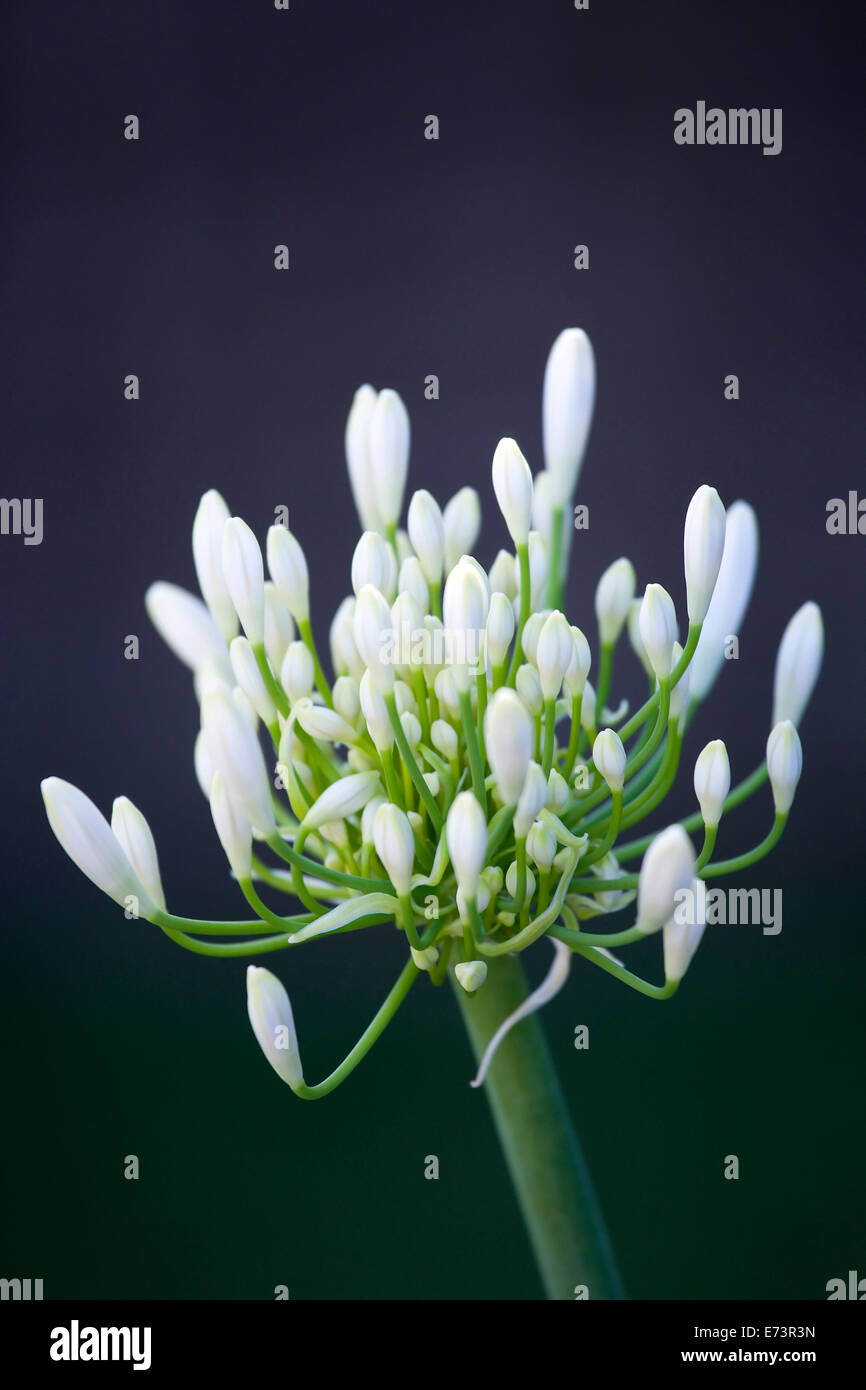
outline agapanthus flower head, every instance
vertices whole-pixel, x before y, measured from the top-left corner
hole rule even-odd
[[[312,625],[310,567],[299,539],[283,526],[271,526],[266,539],[267,581],[259,540],[217,491],[204,493],[193,521],[193,553],[202,599],[168,582],[154,583],[146,594],[147,612],[171,649],[192,670],[201,723],[193,766],[233,877],[254,914],[251,921],[206,922],[167,911],[151,828],[130,800],[118,797],[110,825],[82,791],[54,777],[42,783],[49,822],[65,851],[110,898],[159,925],[179,946],[236,960],[239,935],[249,957],[299,949],[316,936],[398,928],[406,957],[399,980],[350,1057],[317,1087],[304,1082],[289,996],[276,976],[251,964],[247,977],[249,1019],[267,1060],[297,1094],[312,1099],[333,1089],[363,1057],[418,977],[438,986],[448,975],[463,994],[484,991],[499,955],[518,955],[546,935],[555,952],[544,981],[496,1033],[478,1074],[483,1077],[502,1036],[564,985],[574,956],[655,998],[675,991],[704,933],[704,921],[679,914],[678,903],[703,877],[732,872],[768,852],[788,817],[803,764],[797,728],[822,665],[823,627],[817,605],[805,603],[786,629],[776,662],[773,723],[764,763],[732,793],[727,747],[714,738],[693,763],[699,814],[667,826],[663,802],[674,781],[696,707],[707,695],[744,617],[757,565],[757,524],[745,501],[725,509],[714,486],[698,486],[683,522],[686,631],[679,633],[674,597],[655,582],[638,599],[632,562],[615,557],[592,591],[566,589],[570,502],[579,478],[595,399],[595,361],[585,332],[566,328],[550,351],[543,389],[543,470],[537,476],[513,437],[500,439],[489,481],[511,541],[506,548],[476,556],[481,520],[479,492],[466,484],[442,506],[425,488],[411,494],[402,528],[411,438],[407,409],[396,391],[364,385],[354,395],[345,432],[346,463],[362,532],[351,555],[326,560],[344,575],[343,596],[328,626],[331,671],[321,661]],[[721,815],[770,780],[775,828],[755,849],[729,862],[712,857]],[[661,932],[665,984],[642,981],[612,951]],[[615,652],[627,627],[634,678],[649,677],[649,694],[641,705],[611,698]],[[634,828],[650,817],[666,828],[643,835]],[[600,639],[595,652],[588,638],[594,605]],[[687,832],[704,827],[704,846],[697,852]],[[610,537],[614,557],[624,538]]]

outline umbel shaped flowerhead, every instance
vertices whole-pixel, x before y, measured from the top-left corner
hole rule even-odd
[[[322,557],[321,541],[308,549],[314,565],[343,574],[344,594],[329,624],[330,670],[324,665],[313,629],[311,568],[300,540],[282,524],[270,527],[264,545],[217,491],[205,492],[194,515],[191,546],[201,597],[161,580],[147,590],[146,610],[169,647],[191,671],[201,722],[191,761],[231,873],[253,916],[209,922],[168,912],[153,837],[141,811],[126,797],[116,799],[110,824],[82,791],[54,776],[41,784],[49,823],[61,845],[85,874],[131,917],[149,918],[183,949],[233,960],[295,951],[324,934],[399,932],[405,964],[392,990],[347,1058],[317,1086],[304,1081],[290,997],[276,975],[254,963],[247,970],[248,1015],[255,1037],[277,1075],[301,1098],[324,1096],[350,1074],[420,978],[437,987],[448,977],[462,997],[491,989],[502,956],[516,956],[547,936],[555,955],[545,980],[497,1031],[481,1064],[480,1082],[507,1030],[562,988],[574,958],[653,998],[668,998],[679,985],[705,932],[699,905],[703,878],[737,871],[769,851],[789,817],[802,769],[801,725],[823,660],[823,625],[815,603],[803,603],[784,632],[774,670],[772,723],[764,762],[732,790],[728,749],[718,736],[688,756],[699,811],[674,825],[662,806],[677,774],[696,708],[713,686],[744,620],[758,561],[757,521],[747,502],[724,505],[715,487],[701,482],[684,513],[681,591],[674,595],[620,554],[624,537],[610,536],[613,558],[592,591],[582,582],[576,607],[566,602],[570,507],[583,465],[595,398],[596,359],[584,331],[568,327],[551,347],[542,390],[543,469],[536,473],[510,434],[497,443],[490,465],[494,535],[482,561],[474,553],[482,522],[477,475],[447,499],[423,488],[406,499],[411,430],[405,404],[393,389],[361,385],[351,402],[345,432],[346,463],[361,533],[351,555]],[[774,828],[756,848],[726,862],[713,854],[721,817],[770,782]],[[659,935],[664,984],[641,980],[612,951]],[[633,652],[632,675],[650,687],[643,704],[611,699],[614,659],[624,631]],[[169,799],[160,829],[183,834]],[[704,830],[700,851],[689,834]]]

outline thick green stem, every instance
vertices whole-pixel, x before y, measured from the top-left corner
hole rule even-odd
[[[516,1025],[501,1042],[484,1084],[548,1299],[574,1300],[578,1286],[585,1285],[590,1299],[621,1299],[625,1297],[603,1218],[538,1019],[533,1015]],[[455,990],[475,1054],[479,1061],[498,1026],[527,998],[527,986],[520,962],[512,956],[488,959],[488,977],[480,990],[469,997],[455,981]]]

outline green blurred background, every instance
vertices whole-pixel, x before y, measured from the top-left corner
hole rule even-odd
[[[181,953],[147,924],[119,924],[113,907],[94,895],[91,913],[28,921],[23,902],[16,985],[8,993],[4,1026],[16,1047],[6,1063],[4,1272],[44,1278],[47,1298],[271,1298],[280,1283],[297,1299],[510,1299],[542,1296],[530,1252],[497,1150],[484,1096],[467,1086],[474,1069],[453,998],[421,981],[385,1036],[350,1081],[322,1103],[298,1102],[265,1064],[245,1018],[243,967]],[[823,1298],[825,1281],[863,1263],[866,1216],[863,1183],[862,986],[855,972],[838,971],[856,929],[857,897],[815,877],[799,879],[793,862],[771,880],[785,883],[784,931],[772,938],[751,927],[718,928],[707,936],[678,996],[667,1004],[648,1001],[577,961],[567,987],[544,1013],[544,1025],[601,1195],[629,1293],[634,1298]],[[308,1078],[323,1076],[354,1042],[400,964],[396,941],[371,950],[360,934],[280,958],[276,968],[291,989]],[[577,1052],[571,1039],[578,1023],[590,1026],[590,1048]],[[724,1158],[734,1152],[740,1158],[740,1180],[723,1179]],[[124,1156],[140,1159],[139,1181],[123,1179]],[[423,1178],[428,1154],[439,1156],[439,1180]],[[139,934],[134,969],[121,939]],[[543,942],[534,952],[535,976],[548,961]]]

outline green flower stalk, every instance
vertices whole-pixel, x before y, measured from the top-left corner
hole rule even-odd
[[[770,851],[785,827],[803,762],[797,729],[817,679],[824,649],[820,610],[809,602],[792,618],[779,649],[767,759],[732,790],[728,750],[719,739],[706,745],[693,768],[699,813],[667,826],[660,808],[676,777],[694,710],[710,692],[746,610],[757,564],[757,524],[746,502],[724,507],[714,487],[699,487],[684,519],[686,626],[682,647],[674,599],[656,582],[637,600],[634,566],[621,556],[602,575],[594,596],[599,635],[597,684],[590,685],[591,643],[564,612],[572,504],[592,417],[596,363],[586,334],[569,328],[554,343],[545,374],[543,404],[545,469],[535,477],[515,440],[500,440],[492,462],[492,486],[511,541],[487,570],[472,553],[481,527],[478,495],[465,486],[442,508],[426,489],[413,494],[400,530],[410,445],[409,415],[396,392],[362,386],[353,399],[345,435],[347,470],[363,532],[346,572],[352,585],[329,626],[330,675],[323,664],[311,621],[309,567],[299,540],[282,525],[269,529],[264,557],[254,534],[214,490],[202,497],[193,524],[193,553],[202,599],[162,581],[149,589],[145,606],[166,643],[192,671],[202,717],[193,763],[222,847],[252,917],[212,922],[167,911],[153,837],[141,811],[121,797],[109,824],[83,792],[53,776],[41,784],[51,828],[72,860],[131,916],[145,917],[184,950],[241,960],[299,949],[325,935],[397,929],[405,945],[404,967],[354,1048],[323,1081],[307,1083],[288,992],[273,973],[254,963],[247,971],[248,1017],[268,1062],[299,1098],[325,1097],[350,1076],[421,978],[436,989],[448,978],[457,993],[494,1117],[549,1296],[620,1297],[623,1291],[588,1174],[535,1014],[566,983],[575,957],[655,1001],[673,996],[705,932],[700,915],[684,915],[682,901],[703,902],[695,881],[741,871]],[[775,802],[772,827],[761,843],[725,861],[713,857],[719,821],[769,780]],[[624,630],[650,687],[637,710],[611,700],[616,651]],[[610,952],[660,934],[661,984],[641,978]],[[547,937],[554,956],[542,985],[528,993],[518,956]],[[652,816],[662,829],[635,838],[634,828]],[[687,832],[704,827],[703,847],[697,852]],[[280,893],[298,905],[286,913]],[[620,917],[636,901],[633,921]]]

